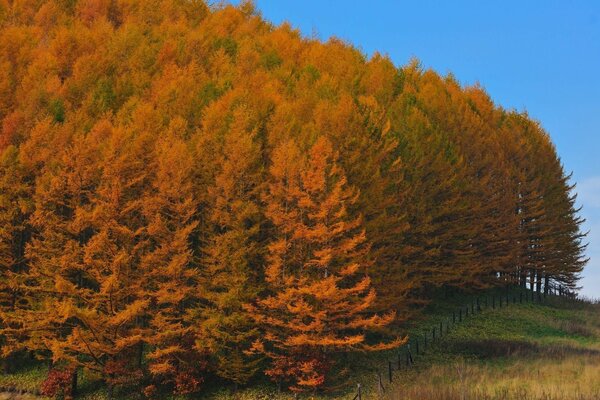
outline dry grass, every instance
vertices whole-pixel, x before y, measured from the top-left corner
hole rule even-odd
[[[591,353],[558,358],[541,357],[536,359],[523,359],[504,365],[488,363],[473,363],[473,361],[457,361],[449,365],[436,365],[412,377],[408,384],[399,384],[389,398],[394,399],[427,400],[465,400],[469,399],[502,400],[589,400],[600,400],[600,353]]]
[[[600,400],[600,305],[581,305],[557,302],[548,306],[536,307],[526,306],[503,310],[480,319],[476,318],[467,323],[442,343],[436,352],[445,354],[444,358],[433,357],[427,366],[400,374],[395,381],[394,388],[388,392],[387,399],[427,400]]]

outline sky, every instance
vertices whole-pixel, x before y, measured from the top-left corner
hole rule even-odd
[[[417,57],[425,68],[431,68],[444,75],[450,72],[463,84],[480,83],[497,103],[505,108],[528,112],[531,117],[541,122],[553,140],[567,172],[573,172],[573,182],[577,183],[578,202],[582,207],[581,215],[586,219],[584,230],[589,230],[587,254],[590,260],[581,280],[582,294],[600,299],[600,32],[600,1],[538,0],[442,1],[372,0],[367,2],[356,0],[255,0],[255,5],[264,18],[277,25],[286,21],[307,36],[315,35],[324,40],[334,36],[349,42],[369,56],[376,52],[388,55],[397,66],[405,65],[411,58]]]

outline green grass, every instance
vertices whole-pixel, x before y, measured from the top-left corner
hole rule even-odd
[[[505,291],[493,290],[485,293],[488,298],[487,308],[483,295],[479,295],[482,311],[464,318],[461,323],[452,324],[452,312],[459,308],[471,303],[474,297],[465,295],[438,298],[428,306],[422,316],[406,327],[412,343],[411,348],[415,363],[410,369],[404,365],[405,346],[398,350],[349,354],[338,362],[346,369],[339,389],[333,392],[301,397],[317,399],[352,399],[357,382],[362,384],[364,399],[378,398],[377,372],[382,375],[386,395],[390,398],[439,399],[454,399],[481,398],[498,399],[527,398],[521,383],[529,388],[533,399],[544,390],[538,384],[528,383],[528,379],[544,380],[540,377],[548,370],[546,387],[552,387],[552,378],[560,384],[562,374],[578,374],[580,365],[587,365],[580,378],[588,379],[585,373],[600,372],[600,305],[585,304],[550,296],[542,303],[513,303],[492,309],[491,295],[506,295]],[[208,387],[199,398],[214,400],[229,400],[292,399],[290,392],[277,393],[275,386],[263,380],[234,393],[228,388]],[[46,373],[45,367],[35,366],[23,369],[14,374],[0,376],[0,386],[13,387],[30,391],[38,388]],[[90,400],[105,399],[105,394],[97,377],[85,373],[80,376],[80,398]],[[485,380],[494,381],[495,376],[506,377],[506,386],[495,386]],[[387,372],[388,361],[394,361],[393,382],[389,383]],[[521,371],[538,371],[535,377],[517,374]],[[431,328],[436,327],[437,340],[431,344]],[[421,354],[415,355],[415,339],[419,339]],[[439,339],[439,321],[444,323],[444,335]],[[428,347],[423,351],[423,334],[428,334]],[[402,368],[397,370],[398,352],[403,362]],[[586,381],[586,385],[594,390],[594,384]],[[517,291],[511,293],[518,301],[519,296]],[[467,389],[465,376],[471,377]],[[445,333],[449,322],[450,331]],[[560,386],[553,391],[561,391]]]
[[[572,352],[576,353],[600,347],[600,306],[587,305],[549,295],[543,303],[519,302],[519,290],[510,291],[510,304],[506,306],[506,290],[491,290],[479,296],[482,311],[466,317],[459,324],[457,309],[475,301],[478,296],[456,295],[446,298],[440,297],[430,304],[420,318],[406,327],[412,343],[411,347],[415,365],[407,370],[405,364],[405,347],[396,350],[367,354],[351,354],[342,362],[348,369],[347,390],[310,397],[316,399],[351,399],[356,392],[355,385],[361,383],[364,399],[379,398],[377,373],[381,374],[387,395],[393,395],[397,387],[408,381],[416,379],[417,375],[442,365],[450,365],[453,369],[456,363],[466,363],[470,365],[488,366],[500,370],[513,364],[518,360],[527,359],[536,354],[543,354],[548,359],[561,359]],[[289,392],[279,395],[266,385],[259,390],[244,390],[234,395],[225,390],[207,397],[216,400],[269,398],[276,399],[291,399]],[[423,349],[423,334],[428,334],[428,346],[423,354],[415,355],[415,338],[419,339],[421,352]],[[501,308],[496,300],[496,307],[492,309],[491,295],[504,297]],[[393,362],[393,384],[389,383],[387,371],[389,361]],[[437,340],[431,345],[431,330],[435,325]],[[444,335],[439,339],[439,322],[443,322]],[[402,369],[397,371],[398,352],[402,358]],[[452,311],[456,312],[457,324],[452,324]],[[485,306],[484,296],[488,297],[488,307]],[[450,334],[445,333],[450,322]],[[270,397],[263,396],[270,391]]]
[[[396,372],[393,384],[388,386],[386,397],[393,399],[462,399],[546,399],[574,399],[583,400],[600,398],[600,305],[583,304],[550,296],[544,304],[519,304],[494,310],[488,309],[458,325],[417,360],[415,367],[410,370]]]
[[[38,393],[41,382],[46,378],[47,368],[40,365],[35,364],[33,365],[27,366],[21,369],[17,373],[9,374],[0,374],[0,388],[5,390],[9,389]]]

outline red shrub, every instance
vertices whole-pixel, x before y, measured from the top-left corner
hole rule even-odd
[[[47,378],[41,383],[41,392],[44,396],[53,397],[61,395],[66,399],[68,398],[72,398],[72,386],[74,370],[73,368],[68,368],[66,369],[51,369],[48,374]]]

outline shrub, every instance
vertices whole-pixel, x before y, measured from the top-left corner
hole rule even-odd
[[[72,390],[73,376],[75,372],[73,368],[59,369],[54,368],[49,371],[46,379],[41,383],[41,394],[50,397],[55,397],[67,399],[72,398]]]

